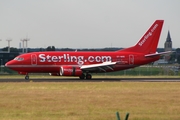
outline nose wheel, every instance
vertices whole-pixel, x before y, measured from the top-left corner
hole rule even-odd
[[[29,75],[26,75],[25,78],[25,80],[29,80]]]

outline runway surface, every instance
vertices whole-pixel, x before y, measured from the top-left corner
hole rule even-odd
[[[180,78],[96,78],[89,80],[83,79],[85,80],[81,80],[78,78],[38,78],[40,79],[36,78],[33,78],[29,80],[27,80],[19,78],[11,78],[5,79],[7,78],[2,78],[1,77],[0,82],[180,82]]]

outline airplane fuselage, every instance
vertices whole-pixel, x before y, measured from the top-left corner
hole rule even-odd
[[[151,57],[145,57],[144,54],[140,53],[126,52],[120,53],[122,52],[32,52],[34,53],[29,53],[25,55],[21,54],[24,56],[19,56],[18,58],[13,60],[10,66],[13,70],[25,72],[40,72],[55,73],[59,73],[60,67],[64,65],[67,66],[82,67],[80,66],[85,65],[96,64],[106,62],[117,62],[117,64],[112,68],[114,69],[107,69],[106,72],[109,72],[121,70],[135,67],[141,65],[149,63],[155,61],[159,59],[159,56]],[[13,61],[15,61],[15,64],[13,64]]]

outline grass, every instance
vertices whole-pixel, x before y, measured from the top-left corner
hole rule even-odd
[[[129,119],[134,120],[152,120],[156,119],[161,120],[170,120],[168,119],[179,120],[180,118],[180,83],[178,82],[95,82],[97,83],[89,82],[67,82],[49,83],[45,82],[35,83],[31,82],[27,83],[24,82],[20,83],[1,83],[0,88],[0,120],[21,120],[19,119],[27,120],[68,120],[115,120],[117,110],[120,114],[122,120],[128,111],[130,114]]]

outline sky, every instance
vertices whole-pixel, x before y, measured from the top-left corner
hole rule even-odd
[[[160,19],[164,20],[164,24],[158,46],[160,48],[164,48],[164,43],[167,37],[168,29],[170,32],[171,38],[172,40],[173,48],[180,48],[180,0],[0,0],[0,48],[6,47],[8,44],[7,39],[11,39],[10,46],[19,48],[22,44],[20,40],[27,38],[29,39],[28,44],[28,48],[45,48],[49,46],[54,46],[57,48],[96,48],[115,47],[126,48],[131,46],[137,43],[137,42],[143,35],[152,24],[155,20]]]

